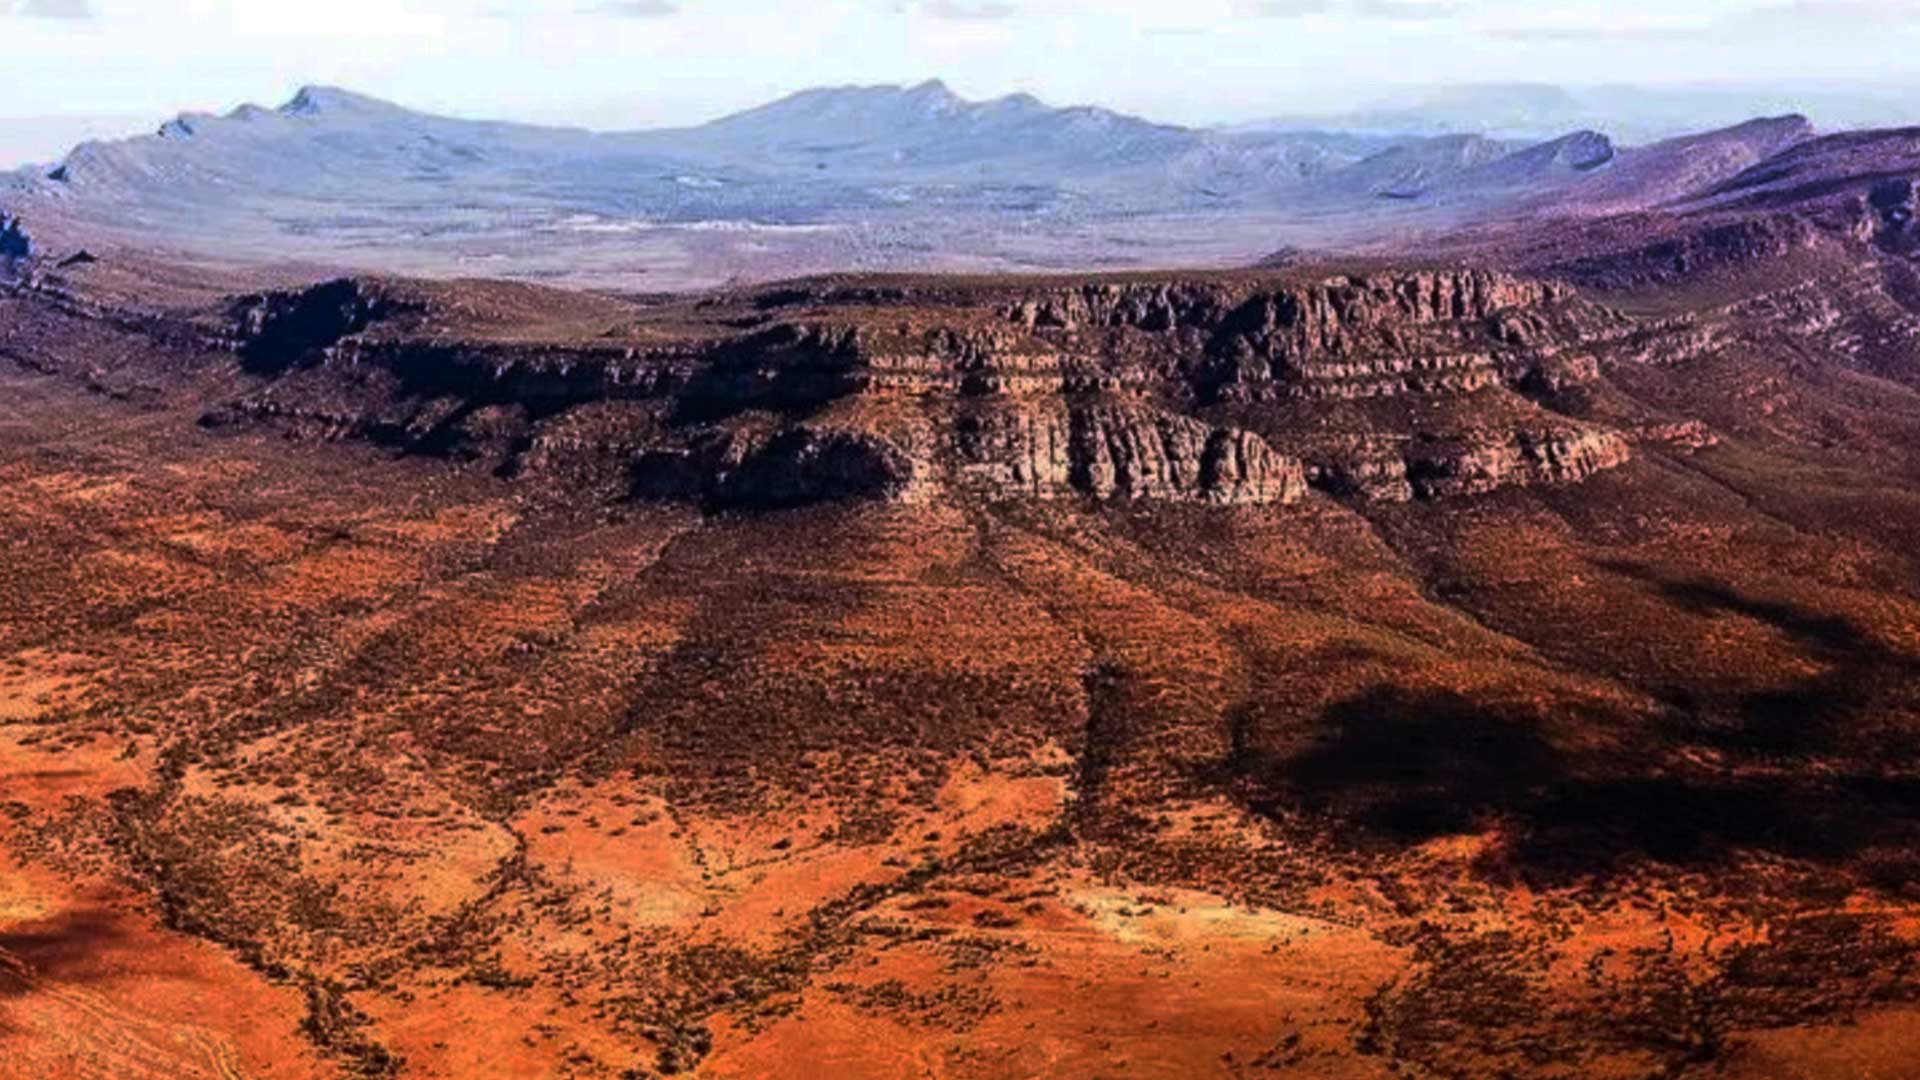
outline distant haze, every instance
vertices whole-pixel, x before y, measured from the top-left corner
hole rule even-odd
[[[1076,0],[830,0],[802,5],[746,0],[339,0],[318,6],[267,0],[0,0],[0,36],[9,46],[0,74],[0,162],[46,159],[52,150],[145,116],[147,127],[183,110],[223,110],[244,101],[278,102],[301,83],[335,83],[440,113],[619,129],[695,123],[810,86],[945,79],[970,98],[1025,91],[1057,104],[1089,103],[1190,126],[1377,111],[1414,87],[1489,84],[1722,88],[1721,108],[1665,118],[1672,130],[1726,121],[1743,112],[1802,111],[1831,126],[1911,113],[1920,0],[1698,0],[1580,0],[1547,4],[1503,0],[1194,0],[1178,3]]]
[[[0,117],[0,169],[31,163],[45,163],[59,160],[80,141],[87,140],[112,139],[151,132],[161,118],[133,114],[125,115],[26,117]]]

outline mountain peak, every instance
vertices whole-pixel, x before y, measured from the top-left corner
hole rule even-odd
[[[914,97],[958,100],[958,97],[943,80],[936,78],[923,81],[906,89],[905,94]]]
[[[382,100],[337,87],[321,85],[309,85],[300,88],[292,98],[278,109],[283,115],[307,117],[345,113],[396,112],[398,107]]]

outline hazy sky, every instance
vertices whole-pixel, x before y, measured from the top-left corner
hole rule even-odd
[[[1095,102],[1169,121],[1206,123],[1350,106],[1417,84],[1508,81],[1577,83],[1811,80],[1920,83],[1920,0],[940,0],[88,0],[0,0],[0,122],[0,146],[0,159],[20,157],[24,130],[50,143],[116,123],[138,127],[185,109],[223,110],[246,100],[275,105],[304,82],[334,83],[439,112],[610,127],[636,127],[697,121],[809,85],[944,79],[969,97],[1028,90],[1056,103]]]

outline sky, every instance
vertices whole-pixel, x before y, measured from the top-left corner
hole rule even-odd
[[[912,0],[185,0],[0,0],[0,163],[50,159],[81,137],[143,130],[181,110],[223,111],[243,102],[277,105],[305,83],[340,85],[433,112],[615,129],[694,123],[810,86],[943,79],[969,98],[1025,91],[1057,104],[1095,103],[1169,122],[1207,124],[1350,108],[1412,86],[1499,82],[1615,84],[1838,82],[1850,85],[1920,84],[1920,0]]]

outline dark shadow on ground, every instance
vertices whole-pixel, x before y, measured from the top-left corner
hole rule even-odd
[[[1605,874],[1648,862],[1702,868],[1749,852],[1848,870],[1853,881],[1894,892],[1920,892],[1920,772],[1912,728],[1920,662],[1892,650],[1845,618],[1751,597],[1715,582],[1663,580],[1627,567],[1684,611],[1735,613],[1764,621],[1794,640],[1813,663],[1814,673],[1763,687],[1681,687],[1668,697],[1669,708],[1643,713],[1541,699],[1493,700],[1383,684],[1324,709],[1304,751],[1239,746],[1229,767],[1254,809],[1311,822],[1355,849],[1389,853],[1444,835],[1498,830],[1507,865],[1534,877],[1560,879]]]
[[[1877,773],[1870,762],[1848,763],[1850,768],[1715,768],[1692,761],[1675,745],[1623,751],[1568,751],[1560,741],[1584,724],[1632,725],[1632,718],[1587,715],[1380,686],[1325,711],[1316,745],[1281,761],[1245,754],[1239,768],[1258,795],[1253,804],[1304,811],[1347,845],[1378,852],[1404,848],[1439,837],[1496,828],[1505,838],[1504,856],[1530,876],[1556,878],[1604,875],[1648,860],[1689,868],[1714,864],[1742,852],[1760,852],[1835,866],[1854,866],[1875,885],[1900,891],[1920,880],[1920,777]]]
[[[0,928],[0,1006],[11,999],[30,995],[39,979],[51,979],[69,983],[86,980],[94,970],[95,957],[103,945],[121,938],[122,932],[110,917],[98,912],[80,912]],[[13,1029],[4,1011],[0,1009],[0,1036]]]
[[[1727,585],[1709,580],[1670,578],[1638,564],[1615,561],[1602,567],[1646,584],[1676,608],[1696,617],[1730,613],[1764,623],[1793,641],[1820,671],[1773,685],[1737,687],[1685,686],[1663,688],[1660,695],[1674,708],[1669,723],[1673,739],[1690,741],[1748,761],[1845,755],[1871,749],[1879,762],[1913,761],[1916,742],[1896,725],[1887,730],[1880,721],[1920,708],[1920,658],[1897,653],[1849,619],[1777,601],[1752,598]]]

